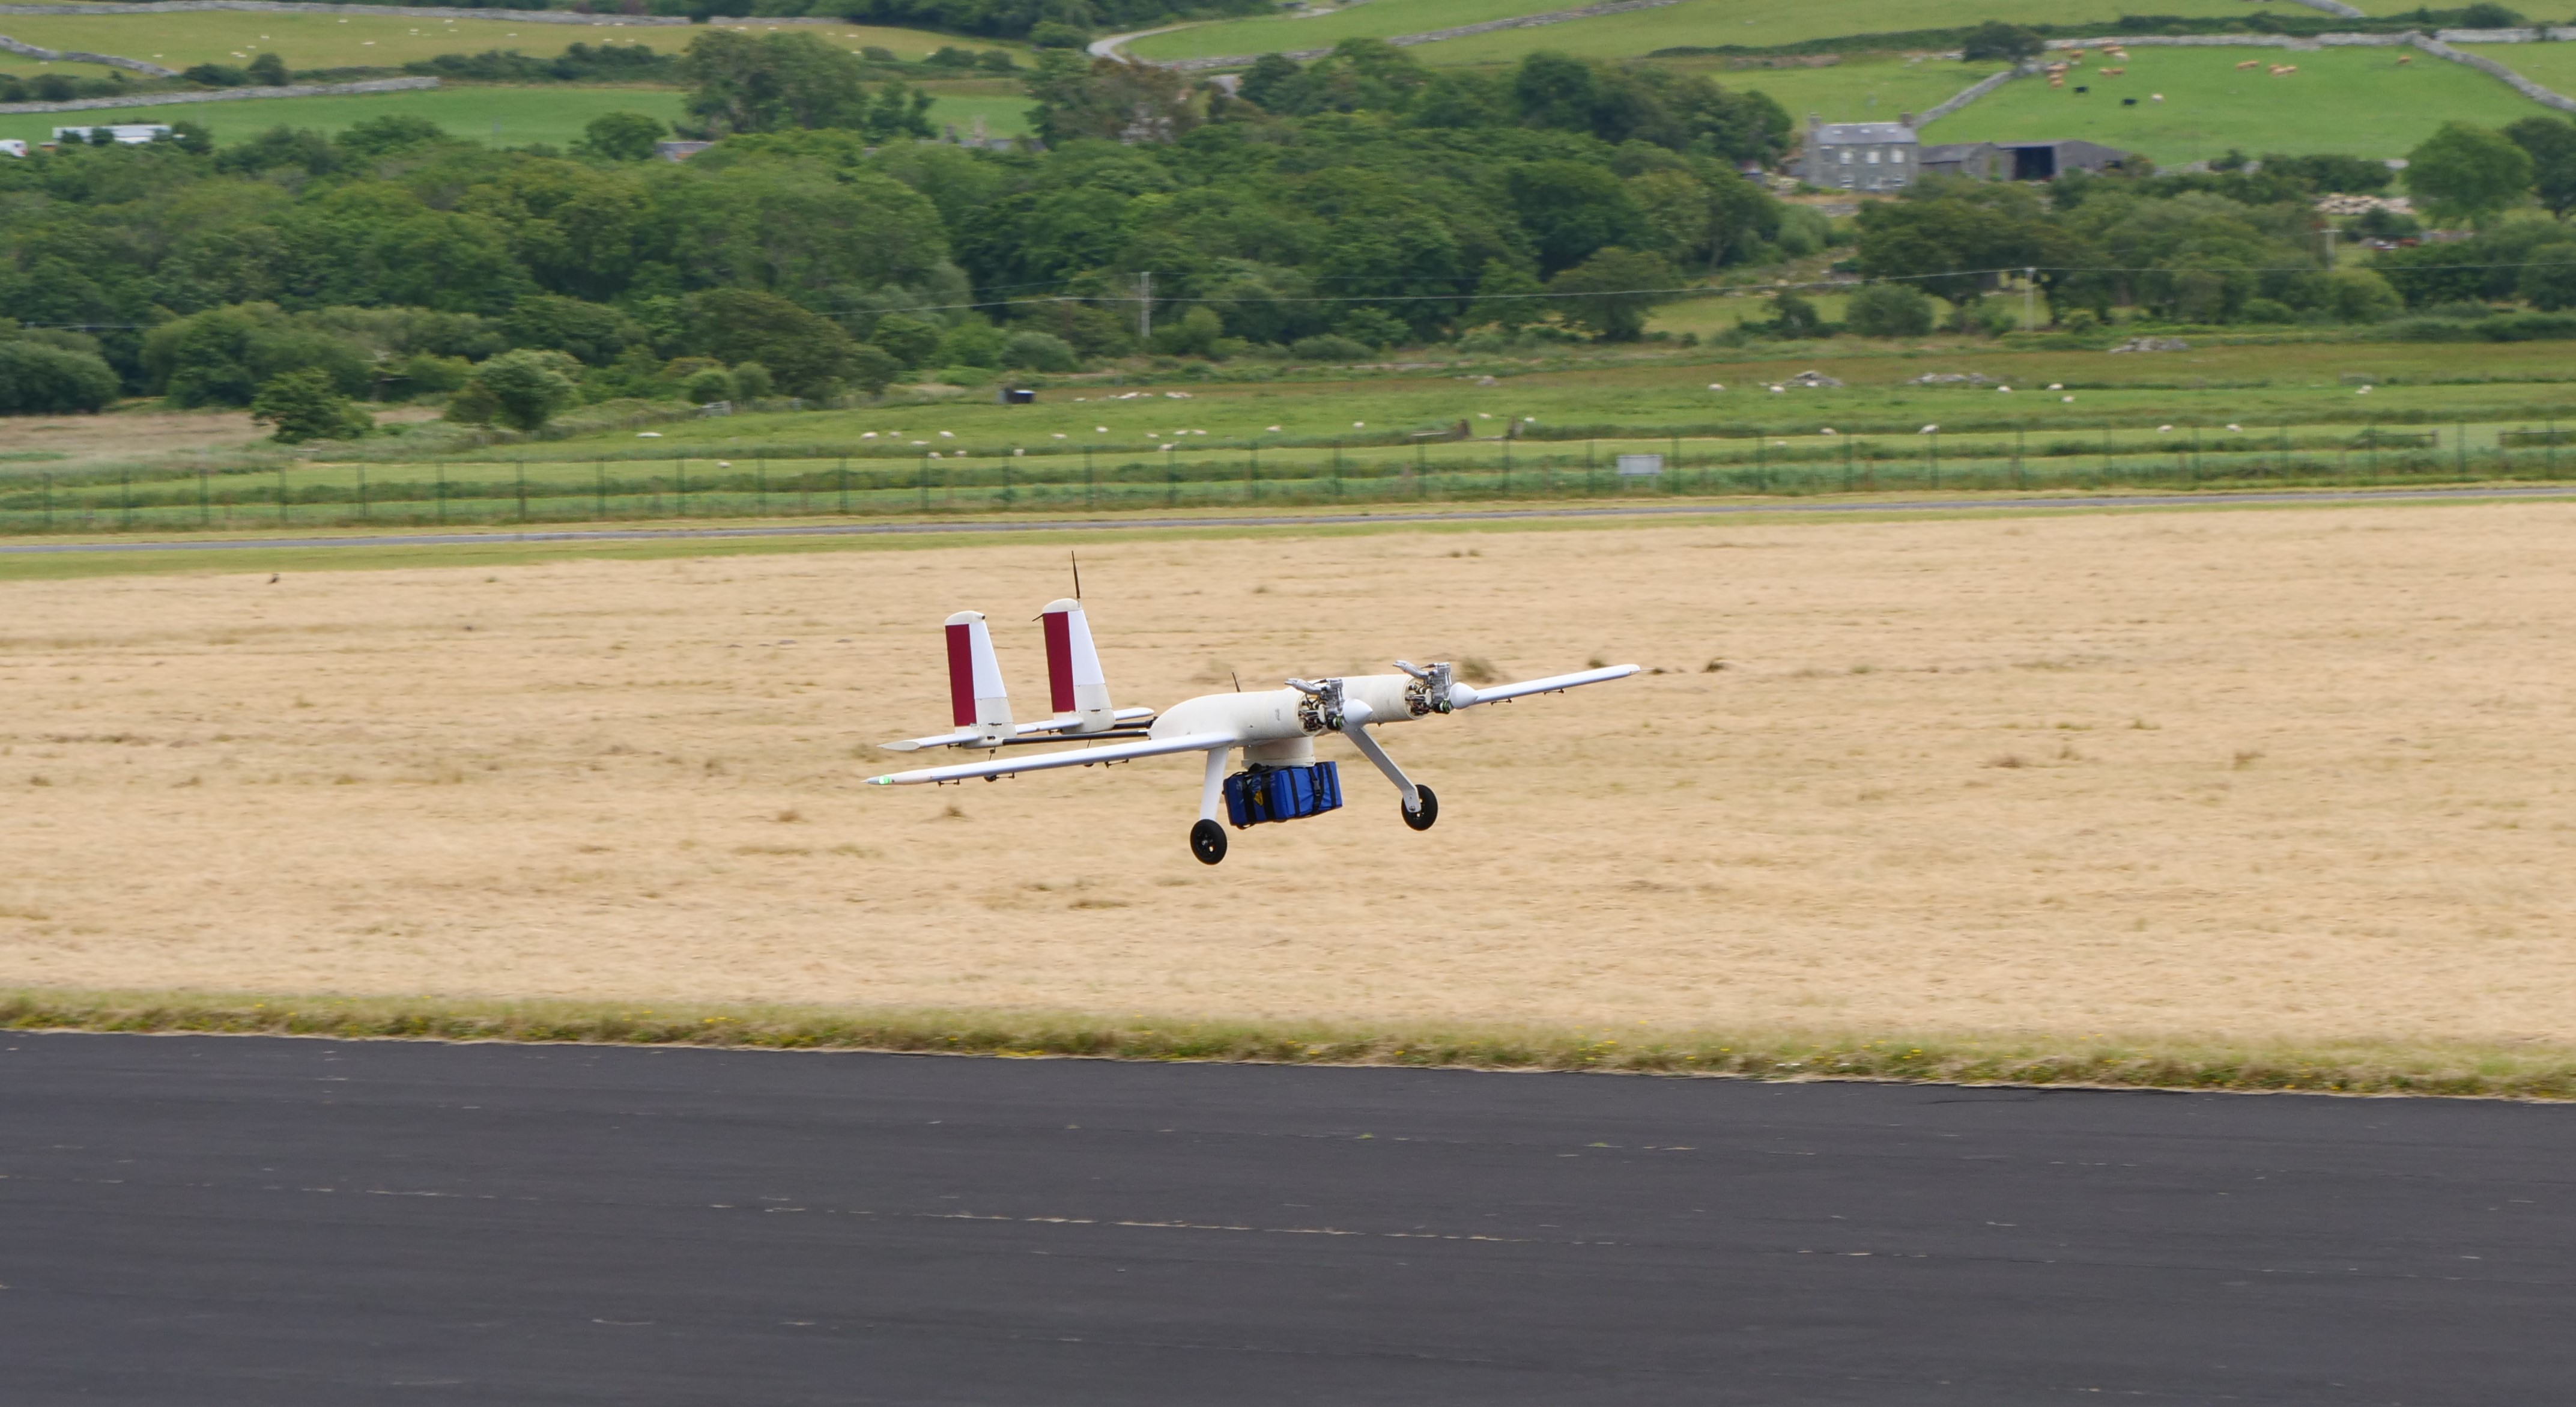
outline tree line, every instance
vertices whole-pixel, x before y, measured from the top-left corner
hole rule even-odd
[[[1350,358],[1425,339],[1638,336],[1649,294],[1698,272],[1822,249],[1826,222],[1776,201],[1735,166],[1779,155],[1790,125],[1775,103],[1696,80],[1542,55],[1492,78],[1435,77],[1391,47],[1362,40],[1313,65],[1267,62],[1243,95],[1166,84],[1167,72],[1061,54],[1028,78],[1045,144],[981,151],[929,140],[923,96],[900,82],[866,83],[857,57],[805,36],[707,32],[681,57],[690,123],[717,142],[685,164],[651,159],[660,124],[634,113],[605,116],[569,151],[460,142],[422,119],[380,116],[335,135],[282,127],[222,145],[186,123],[165,143],[66,148],[0,164],[0,306],[45,332],[47,352],[96,359],[118,389],[187,405],[250,405],[270,380],[307,371],[357,399],[460,394],[483,362],[509,352],[549,354],[548,370],[582,400],[753,391],[818,398],[938,371],[1055,370],[1138,352],[1217,358],[1264,350]],[[1142,318],[1136,290],[1150,273],[1157,308]]]

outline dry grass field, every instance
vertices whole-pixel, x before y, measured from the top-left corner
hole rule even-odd
[[[1444,798],[1436,831],[1406,831],[1390,788],[1346,754],[1347,810],[1242,834],[1216,870],[1185,853],[1199,770],[1186,758],[946,789],[863,787],[897,760],[871,743],[945,725],[938,620],[960,605],[991,611],[1020,698],[1044,697],[1035,609],[1064,588],[1062,546],[1031,543],[457,569],[143,576],[0,584],[0,985],[812,1003],[1377,1022],[1431,1020],[1630,1027],[2562,1044],[2576,1037],[2575,855],[2576,504],[1121,541],[1085,549],[1084,580],[1122,704],[1422,657],[1484,656],[1509,675],[1636,659],[1663,674],[1386,732],[1391,749]]]

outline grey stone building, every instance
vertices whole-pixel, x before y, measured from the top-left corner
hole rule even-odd
[[[2129,159],[2131,153],[2090,142],[2071,139],[2039,142],[1934,144],[1922,147],[1918,155],[1918,178],[1953,176],[1984,180],[2046,181],[2071,170],[2100,171]]]
[[[1920,146],[1911,113],[1902,113],[1896,123],[1824,123],[1811,113],[1796,174],[1812,186],[1857,191],[1898,191],[1917,180]]]

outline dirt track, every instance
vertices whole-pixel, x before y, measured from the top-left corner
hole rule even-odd
[[[900,760],[865,745],[944,722],[938,619],[961,605],[990,610],[1021,698],[1043,699],[1035,608],[1064,589],[1061,550],[1044,544],[440,571],[142,577],[0,585],[1,983],[1061,1007],[1116,1012],[2127,1033],[2564,1039],[2576,1031],[2568,679],[2576,677],[2576,504],[2282,513],[1129,542],[1086,549],[1085,585],[1122,704],[1434,656],[1482,656],[1521,676],[1630,658],[1670,673],[1386,732],[1389,747],[1443,796],[1438,830],[1405,831],[1390,789],[1348,756],[1346,812],[1241,834],[1217,871],[1186,856],[1197,769],[1184,760],[941,790],[861,788]]]

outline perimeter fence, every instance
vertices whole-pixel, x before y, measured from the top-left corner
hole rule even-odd
[[[2576,428],[2465,424],[2428,430],[2121,431],[1902,436],[1638,436],[1588,441],[1446,441],[1361,447],[1168,442],[1165,448],[1029,447],[798,457],[792,449],[723,458],[479,459],[420,464],[352,463],[174,474],[18,475],[0,481],[0,534],[95,533],[309,527],[481,525],[721,518],[949,516],[1536,500],[1948,492],[2163,490],[2551,479],[2576,476]]]

